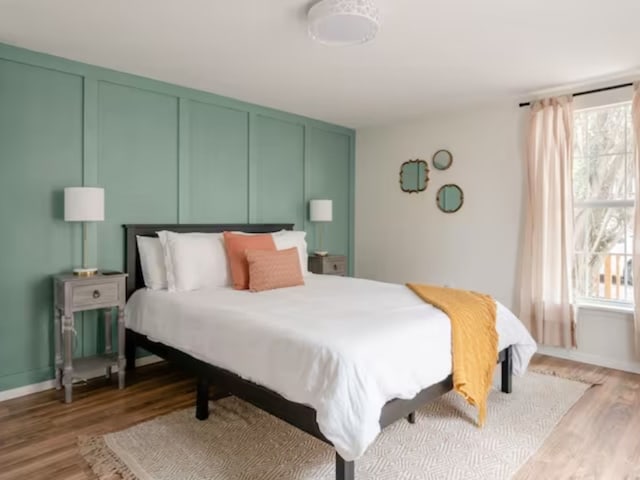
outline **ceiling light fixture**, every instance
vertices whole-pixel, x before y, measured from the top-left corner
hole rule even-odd
[[[313,39],[323,44],[333,46],[343,46],[361,44],[371,41],[376,35],[380,26],[379,10],[373,0],[322,0],[312,6],[308,12],[309,34]]]

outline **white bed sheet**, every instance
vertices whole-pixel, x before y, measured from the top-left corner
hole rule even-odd
[[[224,287],[188,292],[170,293],[166,291],[138,290],[126,305],[126,323],[129,328],[266,387],[292,401],[312,406],[316,411],[319,428],[344,459],[353,460],[361,456],[378,435],[381,409],[388,400],[395,398],[412,398],[421,390],[444,379],[451,373],[450,322],[443,312],[425,303],[405,286],[360,279],[315,275],[309,275],[304,286],[254,293]],[[500,350],[514,344],[514,374],[523,374],[537,345],[520,321],[505,307],[498,303],[497,326]]]

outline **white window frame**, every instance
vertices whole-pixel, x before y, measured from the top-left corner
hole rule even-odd
[[[633,91],[632,87],[622,88],[574,98],[574,114],[582,111],[610,107],[631,102]],[[586,297],[575,295],[574,302],[578,307],[601,307],[607,309],[628,311],[634,307],[633,301],[624,301],[616,299],[606,299],[594,297]],[[574,198],[573,204],[574,208],[621,207],[634,207],[636,202],[632,199],[610,200],[583,200],[579,201]],[[625,258],[633,252],[626,252],[626,241],[625,244]],[[574,255],[588,252],[580,252],[574,249]],[[640,186],[636,186],[636,195],[638,195]],[[628,173],[625,168],[625,175]]]

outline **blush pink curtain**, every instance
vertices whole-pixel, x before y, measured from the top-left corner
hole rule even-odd
[[[521,267],[520,317],[538,343],[563,347],[575,347],[575,315],[572,303],[573,235],[572,151],[573,145],[573,105],[571,97],[560,97],[534,102],[531,107],[526,158],[526,176],[527,194],[525,227]]]
[[[636,144],[634,164],[634,171],[636,195],[636,205],[634,215],[634,237],[632,259],[634,298],[635,309],[634,316],[636,353],[640,355],[640,257],[640,202],[638,202],[640,183],[640,84],[635,84],[632,105],[633,130],[635,135]]]

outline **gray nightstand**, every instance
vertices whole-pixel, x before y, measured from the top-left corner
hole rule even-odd
[[[345,276],[347,271],[347,263],[346,256],[342,255],[334,255],[320,256],[310,255],[308,261],[308,268],[310,272],[318,274],[324,274]]]
[[[80,375],[101,368],[106,368],[106,375],[110,378],[112,366],[118,365],[119,389],[125,388],[125,359],[124,352],[125,338],[124,309],[126,298],[126,274],[111,275],[98,274],[90,277],[81,277],[70,274],[58,275],[54,277],[55,361],[55,369],[56,389],[65,388],[65,403],[72,402],[72,384],[75,372]],[[104,309],[105,354],[73,359],[74,313],[97,309]],[[112,308],[118,308],[118,349],[116,354],[112,351],[111,338]]]

